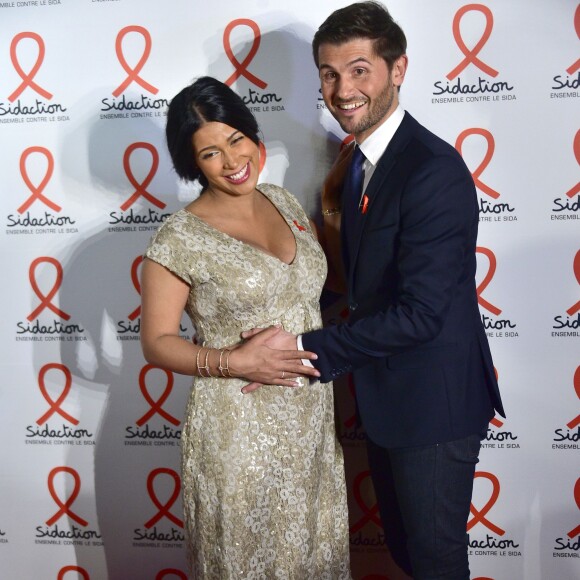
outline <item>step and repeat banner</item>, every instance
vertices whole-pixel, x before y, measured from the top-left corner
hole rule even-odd
[[[8,579],[160,580],[186,577],[184,531],[181,508],[179,462],[181,425],[191,380],[146,364],[140,350],[140,266],[148,239],[166,216],[196,198],[197,188],[177,180],[163,142],[166,106],[173,95],[197,76],[211,75],[233,86],[256,115],[263,133],[267,160],[260,180],[283,185],[295,194],[314,218],[319,215],[318,190],[345,136],[325,109],[311,53],[311,39],[318,25],[344,1],[215,0],[0,0],[0,254],[2,259],[0,362],[0,577]],[[508,417],[491,421],[477,470],[468,529],[473,578],[499,580],[570,580],[580,577],[580,10],[575,0],[458,1],[392,0],[386,5],[408,35],[410,66],[401,94],[402,106],[461,152],[477,184],[480,209],[477,282],[481,315],[489,339]],[[349,497],[353,577],[363,580],[396,580],[404,577],[389,560],[364,454],[364,433],[356,414],[352,384],[345,380],[335,384],[338,432],[344,447]],[[345,316],[341,303],[329,303],[324,310],[330,324]],[[184,318],[182,334],[190,339],[194,331]]]

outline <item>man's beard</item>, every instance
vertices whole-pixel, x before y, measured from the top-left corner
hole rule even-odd
[[[347,127],[340,123],[344,132],[357,135],[367,131],[384,120],[394,101],[395,90],[394,85],[387,84],[384,89],[375,100],[370,101],[371,105],[366,115],[353,127]]]

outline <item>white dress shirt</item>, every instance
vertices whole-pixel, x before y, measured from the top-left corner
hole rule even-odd
[[[357,144],[360,148],[365,157],[365,161],[363,165],[364,176],[363,187],[363,194],[367,187],[379,161],[403,119],[404,115],[404,109],[399,105],[391,115],[360,144]]]

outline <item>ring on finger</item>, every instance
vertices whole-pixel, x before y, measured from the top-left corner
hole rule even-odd
[[[281,377],[282,381],[285,377],[285,372],[283,369]]]

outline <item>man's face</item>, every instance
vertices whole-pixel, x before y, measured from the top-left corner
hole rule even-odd
[[[327,107],[345,132],[353,134],[359,144],[367,137],[394,111],[398,104],[398,93],[396,87],[402,83],[406,66],[406,57],[402,57],[404,64],[401,75],[401,66],[396,63],[390,72],[384,59],[374,53],[372,39],[356,39],[340,44],[321,44],[319,48],[319,72],[323,97]]]

